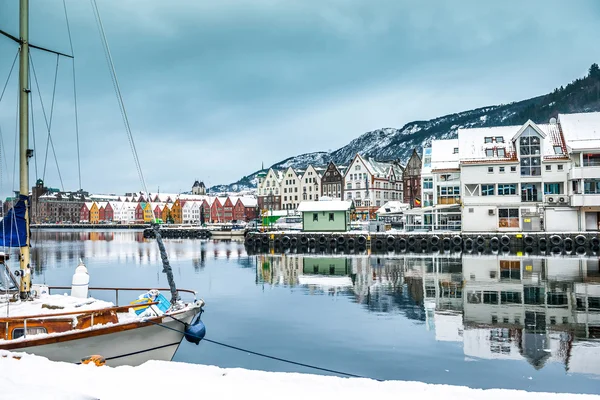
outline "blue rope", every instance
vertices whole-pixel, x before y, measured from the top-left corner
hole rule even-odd
[[[317,366],[298,362],[257,352],[231,345],[205,338],[202,338],[192,334],[187,334],[189,336],[197,337],[204,341],[224,347],[261,357],[270,359],[294,365],[322,371],[344,376],[356,378],[371,379],[381,382],[383,382],[383,380],[371,378],[363,376]],[[184,331],[174,328],[150,320],[146,320],[143,322],[149,322],[156,325],[186,335]],[[177,319],[178,322],[183,322]]]

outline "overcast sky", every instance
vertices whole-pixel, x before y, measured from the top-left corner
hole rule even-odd
[[[300,153],[339,148],[366,131],[386,127],[401,127],[406,123],[481,106],[504,103],[540,95],[585,74],[590,65],[600,59],[600,1],[514,1],[289,0],[97,0],[102,17],[149,191],[175,192],[189,190],[195,178],[210,185],[231,182],[266,165]],[[67,0],[75,54],[83,188],[92,192],[118,192],[141,190],[89,1]],[[60,59],[52,128],[56,152],[65,189],[78,189],[71,61]],[[30,43],[70,53],[62,0],[30,0],[31,14]],[[19,184],[13,183],[17,74],[15,70],[0,106],[0,127],[3,136],[1,193],[3,197]],[[36,50],[32,55],[46,112],[50,112],[56,57]],[[43,176],[47,135],[37,89],[33,87],[37,164],[31,163],[31,180]],[[0,28],[18,36],[18,1],[0,0]],[[0,91],[3,86],[18,46],[0,36]],[[50,151],[44,179],[49,186],[60,187],[56,165]]]

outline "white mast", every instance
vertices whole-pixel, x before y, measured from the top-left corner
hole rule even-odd
[[[29,85],[29,44],[28,40],[29,28],[29,0],[20,0],[20,55],[19,86],[19,131],[20,143],[19,147],[20,185],[19,191],[20,195],[28,197],[29,191],[29,175],[28,160],[31,155],[31,151],[28,148],[29,129],[28,125]],[[30,272],[29,229],[29,201],[25,199],[26,243],[20,249],[20,297],[23,299],[29,298],[31,278]]]

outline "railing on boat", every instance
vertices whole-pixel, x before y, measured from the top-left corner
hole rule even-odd
[[[90,310],[85,310],[62,312],[57,313],[10,317],[0,317],[0,324],[5,324],[5,339],[8,339],[9,327],[10,323],[15,324],[23,324],[23,337],[27,337],[27,320],[52,318],[71,315],[82,315],[80,314],[90,315],[90,327],[94,326],[94,315],[101,312],[103,313],[112,312],[127,311],[131,308],[136,306],[131,304],[122,306],[118,306],[119,296],[119,291],[129,291],[146,292],[150,288],[125,288],[103,287],[89,287],[88,290],[94,290],[115,291],[116,302],[116,306],[106,308]],[[49,294],[53,290],[70,290],[71,286],[48,286]],[[186,289],[177,289],[178,292],[193,294],[195,302],[197,291]],[[159,302],[151,302],[147,303],[143,303],[143,306],[147,306],[159,304]],[[170,288],[157,288],[156,290],[169,292]]]
[[[0,317],[0,324],[5,324],[5,339],[8,339],[10,323],[16,323],[20,325],[22,320],[23,326],[23,337],[26,338],[27,334],[27,320],[52,318],[71,315],[82,315],[80,314],[90,315],[90,327],[93,327],[94,323],[94,314],[102,312],[102,313],[113,312],[126,311],[135,306],[131,305],[125,306],[118,306],[98,309],[73,311],[55,313],[24,316],[8,317]],[[143,306],[149,306],[159,304],[159,302],[151,302],[147,303],[144,303]]]
[[[125,288],[103,287],[89,287],[88,290],[91,291],[96,290],[111,291],[115,291],[115,296],[116,300],[115,303],[118,307],[119,303],[119,291],[136,291],[141,292],[151,290],[148,288]],[[70,290],[72,286],[48,286],[49,292],[50,294],[52,290]],[[197,292],[193,290],[185,289],[177,289],[178,292],[189,293],[193,295],[195,301]],[[156,290],[170,292],[170,288],[156,288]]]

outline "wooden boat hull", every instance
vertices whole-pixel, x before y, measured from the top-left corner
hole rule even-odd
[[[149,319],[154,322],[178,330],[176,331],[148,322],[134,322],[122,324],[108,325],[88,330],[53,336],[12,341],[8,343],[0,343],[0,349],[29,353],[45,357],[51,360],[75,363],[81,362],[82,358],[92,355],[102,355],[106,360],[106,364],[112,366],[129,365],[133,366],[141,364],[149,360],[158,360],[171,361],[184,336],[182,332],[185,328],[182,323],[166,316]],[[176,319],[189,323],[198,312],[199,308],[193,307],[174,314]]]

